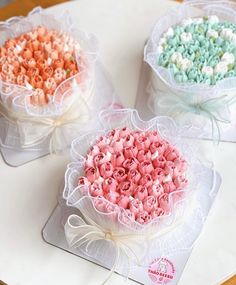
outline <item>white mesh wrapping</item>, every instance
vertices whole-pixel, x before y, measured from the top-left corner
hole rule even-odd
[[[69,244],[101,264],[109,268],[114,264],[117,271],[127,276],[134,266],[147,266],[149,259],[155,257],[155,253],[159,248],[163,255],[190,248],[198,235],[203,223],[207,210],[205,211],[200,200],[196,199],[196,195],[201,189],[203,184],[208,184],[209,189],[214,188],[214,173],[209,177],[204,168],[195,155],[195,151],[182,138],[184,130],[178,129],[173,120],[167,117],[157,117],[149,121],[142,121],[139,116],[136,110],[130,109],[124,109],[122,110],[113,110],[103,111],[100,116],[101,122],[103,126],[103,130],[84,135],[76,139],[72,143],[71,154],[73,161],[68,166],[65,175],[65,187],[62,195],[66,202],[67,207],[63,206],[64,210],[64,215],[66,215],[68,206],[73,207],[80,211],[82,219],[74,216],[70,216],[65,225],[65,232]],[[178,149],[188,163],[188,170],[186,176],[189,181],[188,186],[180,191],[172,192],[169,201],[172,211],[167,215],[161,216],[154,219],[146,225],[142,225],[128,218],[123,209],[101,197],[97,198],[91,197],[86,186],[78,186],[78,178],[84,175],[84,170],[85,156],[88,150],[95,142],[97,138],[114,128],[121,128],[125,126],[133,130],[155,130],[159,132],[162,138],[166,139]],[[98,225],[99,231],[110,232],[120,235],[129,236],[121,243],[120,248],[110,240],[102,238],[91,242],[84,240],[83,244],[78,246],[76,242],[77,226],[86,225],[86,223]],[[112,211],[109,214],[99,210],[94,205],[101,202]],[[185,219],[190,217],[192,215],[192,224],[185,223]],[[179,234],[186,227],[186,235]],[[169,247],[170,242],[172,246]]]
[[[76,43],[75,56],[79,73],[63,81],[57,88],[48,104],[43,106],[36,106],[29,103],[28,97],[32,95],[32,91],[26,87],[7,83],[2,80],[0,75],[0,106],[0,141],[1,145],[8,148],[17,149],[51,151],[60,151],[69,146],[71,142],[81,131],[96,128],[96,117],[101,109],[113,107],[114,101],[114,96],[112,88],[101,66],[97,61],[98,42],[93,35],[84,33],[76,28],[67,12],[60,16],[56,16],[46,13],[40,8],[36,8],[26,17],[15,17],[0,23],[0,28],[1,34],[0,45],[3,45],[6,40],[19,36],[20,34],[28,32],[40,25],[50,29],[54,29],[63,33],[71,36]]]
[[[217,82],[216,85],[210,85],[194,83],[177,83],[171,71],[163,67],[158,64],[158,56],[157,49],[160,39],[170,26],[174,26],[180,23],[183,19],[197,17],[201,17],[209,15],[217,15],[221,21],[225,20],[231,22],[236,23],[236,4],[229,1],[197,1],[187,1],[175,8],[171,9],[163,16],[158,20],[153,29],[144,51],[144,59],[151,67],[153,72],[151,76],[148,88],[150,95],[148,104],[154,113],[160,115],[167,115],[172,117],[181,125],[187,124],[195,126],[199,129],[198,137],[202,135],[207,135],[210,137],[220,139],[220,132],[224,129],[232,126],[236,119],[235,105],[236,99],[236,82],[235,77],[227,78]],[[203,107],[207,112],[200,110]]]

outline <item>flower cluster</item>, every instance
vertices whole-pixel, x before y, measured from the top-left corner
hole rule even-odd
[[[86,185],[89,190],[89,195],[96,197],[103,197],[112,203],[124,209],[129,217],[141,224],[147,223],[155,217],[170,213],[170,209],[169,196],[172,192],[183,189],[188,183],[186,176],[187,162],[180,154],[178,150],[167,141],[161,138],[157,131],[132,131],[125,127],[122,129],[115,129],[111,131],[106,135],[100,137],[87,153],[85,164],[85,175],[79,178],[79,185]]]
[[[78,67],[75,58],[75,50],[79,48],[77,43],[68,35],[55,30],[49,30],[44,27],[40,26],[30,32],[21,35],[14,39],[8,39],[0,49],[0,75],[3,81],[14,84],[21,85],[33,90],[33,94],[30,99],[30,103],[34,105],[44,105],[48,103],[55,90],[60,83],[66,79],[78,73]]]
[[[174,27],[170,27],[160,40],[157,50],[158,56],[158,64],[169,69],[173,74],[177,82],[182,83],[188,82],[195,83],[202,83],[210,85],[214,85],[218,81],[228,77],[236,76],[236,65],[235,61],[236,55],[236,24],[224,21],[225,22],[220,22],[218,17],[214,15],[201,18],[189,18],[185,19],[178,25]]]

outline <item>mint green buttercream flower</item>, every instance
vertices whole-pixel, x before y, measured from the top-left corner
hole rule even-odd
[[[159,65],[169,69],[172,73],[176,81],[180,83],[187,82],[206,83],[204,84],[213,85],[220,80],[231,77],[236,76],[236,24],[225,21],[220,21],[217,16],[214,15],[201,18],[184,19],[180,24],[170,28],[163,36],[160,40],[158,52],[158,63]],[[172,55],[177,53],[181,54],[177,58],[175,62],[172,61]],[[208,71],[208,73],[203,72]]]

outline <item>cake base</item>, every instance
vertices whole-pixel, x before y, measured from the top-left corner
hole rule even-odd
[[[221,178],[219,174],[211,169],[201,165],[201,169],[204,168],[205,175],[202,178],[195,198],[197,202],[190,213],[185,222],[179,225],[163,237],[160,237],[154,247],[151,248],[152,255],[149,260],[149,266],[132,266],[130,271],[129,278],[142,284],[148,285],[155,284],[161,284],[176,285],[181,276],[186,263],[191,253],[193,245],[202,230],[202,220],[206,218],[221,184]],[[83,258],[100,266],[110,269],[113,264],[105,265],[89,256],[86,255],[78,249],[70,248],[67,243],[64,231],[64,225],[69,215],[74,214],[80,215],[78,209],[66,206],[64,201],[62,200],[53,211],[42,231],[43,238],[48,243],[75,255]],[[168,244],[168,241],[171,236],[173,240],[173,234],[176,241],[173,251],[173,244]],[[160,251],[160,244],[165,245]],[[118,270],[117,274],[122,274]],[[189,232],[191,233],[189,237]]]

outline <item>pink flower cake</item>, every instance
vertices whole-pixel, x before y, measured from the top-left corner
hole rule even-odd
[[[187,163],[176,148],[167,141],[161,137],[157,131],[132,131],[125,127],[122,129],[115,129],[111,131],[106,135],[100,137],[87,153],[84,169],[84,176],[79,178],[79,185],[85,185],[88,190],[88,195],[95,197],[102,197],[111,202],[104,211],[111,211],[112,205],[124,209],[129,218],[141,224],[146,224],[156,217],[169,214],[172,206],[169,202],[169,198],[172,192],[179,191],[187,187],[188,181],[186,177]],[[97,199],[96,207],[99,211],[103,205]]]

